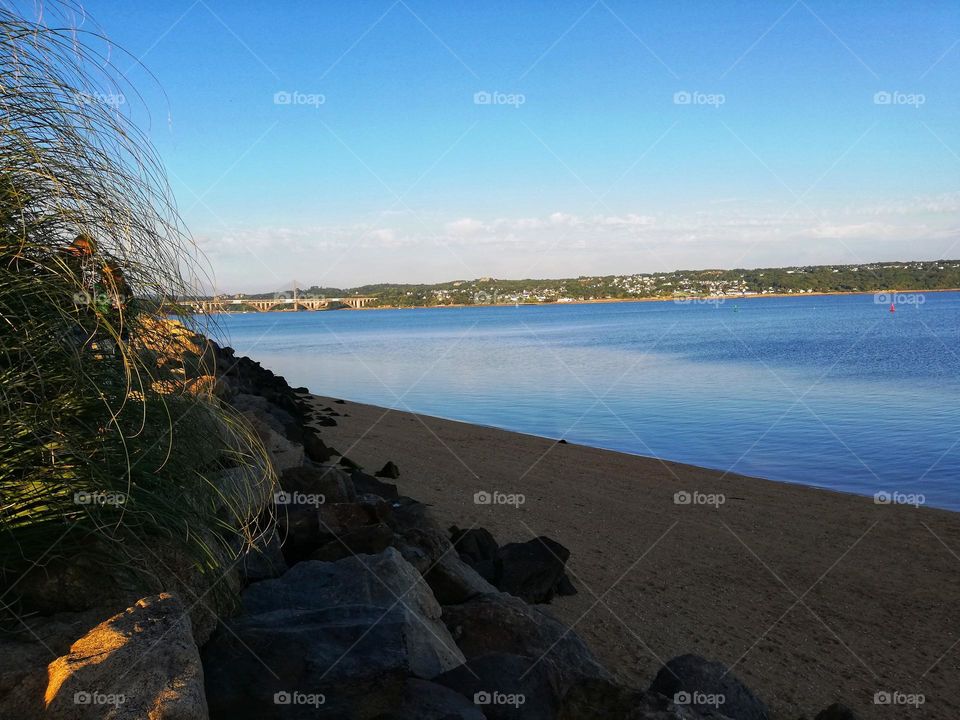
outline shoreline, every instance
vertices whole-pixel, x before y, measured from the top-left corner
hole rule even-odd
[[[429,415],[419,412],[399,410],[338,397],[348,404],[376,408],[384,412],[398,412],[460,425],[470,428],[507,433],[533,439],[559,443],[574,448],[582,448],[635,458],[706,473],[717,473],[730,478],[738,478],[834,494],[839,496],[873,500],[873,496],[852,491],[842,490],[822,485],[816,485],[764,476],[730,472],[719,467],[695,464],[653,455],[648,455],[594,445],[583,444],[565,440],[561,443],[559,438],[486,424],[467,421],[441,415]],[[960,510],[924,504],[920,505],[926,509],[955,514],[960,520]],[[329,403],[335,399],[311,394],[312,398]]]
[[[960,292],[960,288],[940,288],[936,289],[899,289],[884,291],[843,291],[796,293],[776,293],[736,295],[656,297],[628,298],[603,298],[603,299],[542,302],[498,303],[394,306],[393,305],[337,308],[337,310],[364,311],[442,309],[481,308],[486,307],[524,307],[580,305],[622,303],[648,303],[671,302],[681,304],[710,303],[718,300],[723,302],[769,298],[827,297],[836,296],[866,296],[882,294],[914,294]],[[261,314],[262,311],[222,311],[214,314]],[[289,310],[274,310],[266,312],[301,312]],[[330,312],[334,310],[314,311],[303,310],[302,312]]]
[[[960,606],[949,599],[960,597],[960,578],[952,548],[960,548],[960,514],[944,509],[875,504],[870,497],[708,469],[402,411],[314,396],[313,406],[335,408],[337,426],[316,428],[326,442],[368,469],[392,459],[400,468],[399,491],[429,504],[444,526],[485,527],[502,543],[526,541],[540,534],[554,538],[572,551],[568,568],[579,595],[555,599],[548,609],[584,637],[601,660],[625,681],[644,686],[667,658],[690,651],[724,663],[769,702],[774,718],[789,720],[840,700],[866,717],[891,717],[872,704],[874,693],[884,690],[925,693],[924,717],[960,717],[960,701],[951,688],[960,666]],[[525,496],[523,504],[475,504],[474,494],[483,491]],[[725,502],[676,504],[674,494],[723,495]]]
[[[579,305],[620,303],[673,302],[680,304],[691,304],[699,301],[706,303],[718,300],[729,301],[748,300],[766,298],[828,297],[832,296],[871,295],[884,294],[883,291],[836,291],[832,292],[786,293],[775,293],[740,295],[653,297],[631,298],[610,298],[587,300],[576,300],[564,302],[538,302],[463,304],[401,306],[388,306],[353,308],[346,308],[366,311],[379,310],[393,310],[492,307]],[[931,290],[907,289],[890,290],[885,292],[899,294],[960,292],[960,288],[944,288]]]

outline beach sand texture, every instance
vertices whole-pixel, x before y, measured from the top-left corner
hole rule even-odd
[[[873,499],[721,472],[350,402],[336,405],[331,398],[315,398],[316,405],[341,412],[337,426],[318,428],[325,441],[373,473],[390,459],[400,467],[399,491],[431,505],[443,526],[487,527],[501,544],[547,535],[570,549],[569,574],[580,594],[553,600],[550,610],[584,637],[603,662],[620,677],[646,687],[664,661],[690,651],[725,663],[768,703],[775,718],[789,720],[812,716],[832,702],[842,701],[866,718],[960,718],[960,514],[935,509],[875,504]],[[924,694],[925,702],[919,709],[873,704],[876,693]],[[523,505],[474,504],[477,491],[525,495]],[[720,506],[675,503],[676,492],[724,495]]]

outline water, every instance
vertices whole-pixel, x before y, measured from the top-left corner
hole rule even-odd
[[[222,335],[228,344],[315,393],[546,436],[609,449],[659,457],[739,473],[869,495],[882,491],[923,495],[927,504],[960,511],[960,293],[926,293],[921,304],[901,305],[895,314],[869,296],[758,298],[711,304],[679,304],[668,302],[233,315],[220,317]]]

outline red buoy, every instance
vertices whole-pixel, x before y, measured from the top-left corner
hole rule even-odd
[[[891,302],[889,311],[892,313],[896,312],[895,304]]]

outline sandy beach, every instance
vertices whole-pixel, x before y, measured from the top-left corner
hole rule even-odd
[[[391,459],[400,467],[399,491],[433,506],[436,517],[446,525],[487,527],[501,544],[546,535],[570,548],[569,574],[580,594],[555,599],[549,609],[581,634],[602,660],[623,679],[645,687],[665,660],[690,651],[724,663],[766,701],[777,720],[810,718],[833,701],[842,701],[866,718],[959,718],[960,702],[960,514],[928,508],[876,504],[869,498],[735,475],[372,406],[315,397],[318,407],[331,407],[341,414],[336,427],[319,427],[323,440],[372,472]],[[920,707],[874,704],[878,698],[924,696]],[[501,501],[524,499],[522,504],[475,504],[477,492],[498,493]]]

